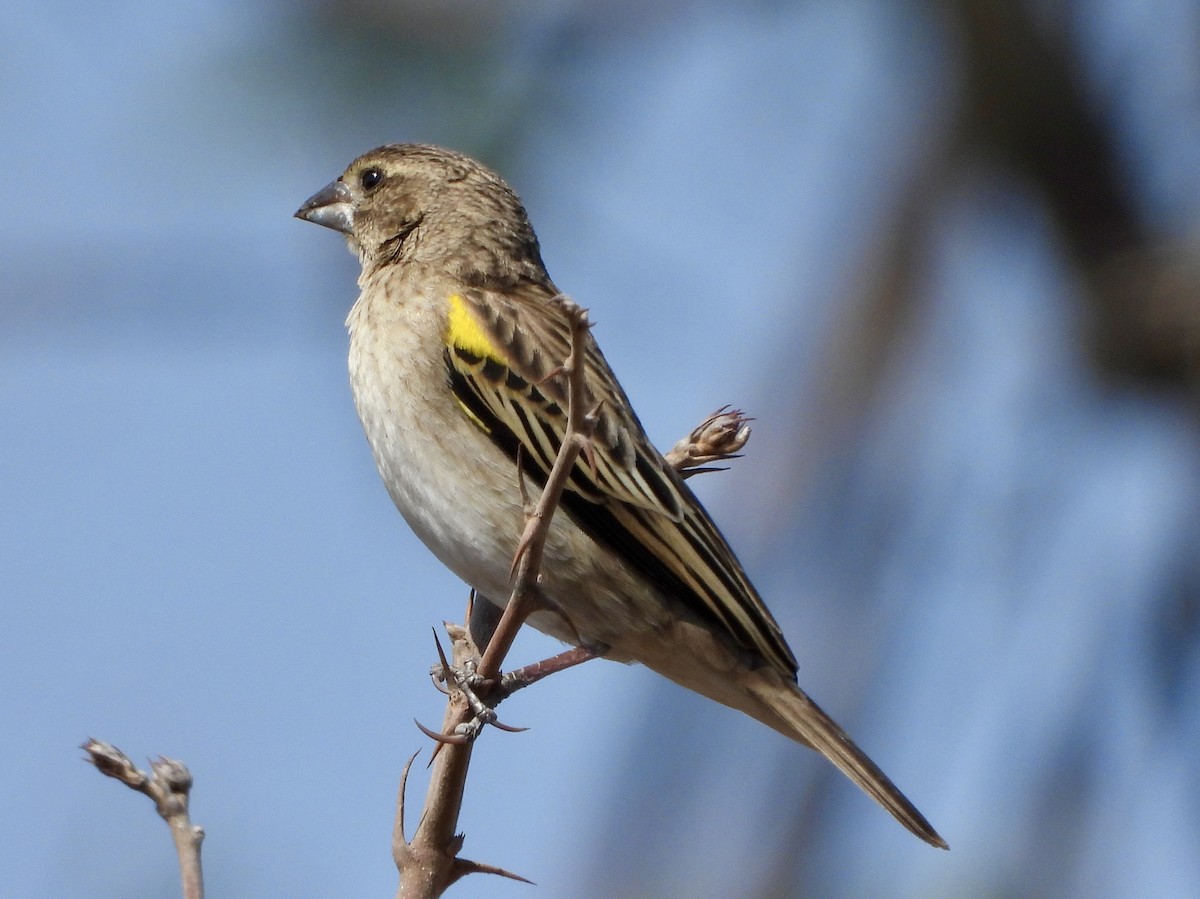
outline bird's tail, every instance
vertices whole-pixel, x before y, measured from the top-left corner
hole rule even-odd
[[[759,670],[765,676],[752,678],[744,685],[757,701],[757,709],[743,709],[786,736],[811,747],[829,759],[847,776],[886,809],[912,833],[934,846],[945,849],[950,848],[920,812],[878,767],[829,716],[796,685],[783,677]]]

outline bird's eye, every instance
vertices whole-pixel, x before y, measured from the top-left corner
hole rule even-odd
[[[377,168],[370,168],[363,171],[359,178],[361,186],[364,190],[369,191],[377,187],[383,180],[383,172]]]

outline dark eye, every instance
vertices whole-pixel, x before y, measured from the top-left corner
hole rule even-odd
[[[383,172],[377,168],[370,168],[363,171],[359,178],[361,186],[364,190],[369,191],[377,187],[383,180]]]

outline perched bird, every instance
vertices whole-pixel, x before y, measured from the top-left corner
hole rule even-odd
[[[361,263],[360,294],[348,316],[350,375],[356,407],[386,489],[414,532],[446,566],[490,601],[501,605],[510,592],[510,565],[525,521],[517,464],[530,480],[544,483],[566,432],[567,382],[560,370],[570,351],[570,329],[562,297],[544,267],[537,238],[519,199],[498,175],[466,156],[431,146],[405,144],[380,147],[356,159],[339,178],[306,201],[295,216],[342,232]],[[586,388],[598,407],[590,453],[576,461],[546,542],[540,586],[548,607],[529,617],[531,625],[567,643],[601,648],[606,658],[644,664],[677,683],[740,711],[824,755],[916,835],[938,848],[947,845],[905,795],[796,684],[797,662],[782,633],[715,524],[679,474],[653,446],[590,333],[585,356]]]

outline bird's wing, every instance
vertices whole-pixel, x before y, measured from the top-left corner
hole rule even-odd
[[[794,677],[797,664],[778,626],[746,576],[728,544],[689,488],[648,440],[621,387],[589,333],[585,356],[586,388],[598,408],[592,455],[578,457],[561,502],[576,524],[702,618],[722,628],[738,644]],[[465,413],[515,461],[520,458],[527,474],[544,484],[567,428],[567,382],[560,369],[570,354],[570,325],[562,300],[544,285],[530,283],[506,292],[471,288],[448,296],[449,310],[445,355],[450,384]]]

